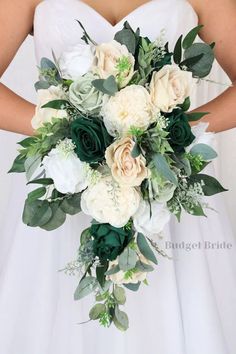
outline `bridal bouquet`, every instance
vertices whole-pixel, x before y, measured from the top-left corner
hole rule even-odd
[[[201,171],[218,155],[208,143],[209,133],[205,133],[206,125],[202,123],[192,128],[190,123],[198,120],[207,113],[189,113],[191,92],[196,81],[208,75],[214,61],[213,44],[194,43],[201,26],[196,27],[185,36],[179,38],[172,53],[161,37],[154,42],[140,35],[139,28],[135,33],[126,21],[122,30],[115,34],[114,40],[98,45],[91,39],[81,24],[85,44],[78,44],[52,61],[43,57],[39,70],[41,79],[35,84],[38,94],[38,104],[32,122],[36,134],[19,142],[21,147],[10,172],[25,172],[29,184],[39,185],[27,195],[23,213],[23,222],[32,227],[38,227],[49,231],[60,227],[65,221],[67,215],[76,215],[82,211],[92,218],[91,226],[82,232],[80,245],[76,260],[68,264],[66,270],[71,274],[77,273],[81,278],[74,295],[76,301],[93,292],[96,302],[89,314],[90,320],[98,320],[101,325],[110,326],[113,322],[120,331],[128,329],[128,317],[120,308],[126,301],[125,288],[136,292],[142,283],[147,284],[147,276],[158,262],[154,251],[161,253],[155,238],[164,228],[173,213],[180,221],[182,211],[197,216],[204,216],[207,205],[204,198],[225,190],[217,180]]]

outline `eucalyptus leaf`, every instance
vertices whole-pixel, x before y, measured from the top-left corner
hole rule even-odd
[[[137,243],[140,251],[145,258],[149,260],[155,264],[157,264],[158,263],[155,255],[148,243],[144,235],[140,233],[138,233],[137,238]]]
[[[105,273],[105,274],[109,276],[110,275],[112,275],[117,273],[121,270],[120,269],[119,265],[117,265],[113,267]]]
[[[121,44],[126,46],[129,52],[134,55],[136,50],[136,37],[132,30],[125,28],[121,29],[123,30],[117,32],[115,35],[114,39]]]
[[[41,157],[41,156],[36,154],[35,156],[29,157],[26,159],[24,164],[26,175],[27,180],[29,181],[39,166],[40,166],[42,158]]]
[[[52,211],[50,207],[49,202],[45,200],[35,200],[31,201],[27,199],[25,203],[23,214],[23,222],[27,225],[33,227],[37,227],[37,226],[41,227],[49,221],[52,216]]]
[[[126,247],[122,254],[119,257],[119,266],[122,271],[127,271],[134,268],[137,260],[137,256],[135,251],[129,247]]]
[[[80,237],[80,245],[82,246],[86,244],[90,241],[92,236],[91,237],[90,228],[85,229],[81,234]]]
[[[103,304],[97,304],[90,310],[89,314],[89,318],[92,320],[96,320],[99,319],[100,315],[105,312],[106,312],[106,306]]]
[[[58,202],[51,202],[50,205],[52,211],[52,215],[48,222],[42,225],[41,228],[47,231],[51,231],[56,229],[63,225],[66,219],[66,215],[62,209],[60,207],[60,203]]]
[[[74,296],[74,300],[79,300],[93,292],[97,287],[98,285],[97,279],[91,276],[87,276],[81,280],[75,292]]]
[[[122,311],[120,311],[118,306],[116,306],[115,309],[115,313],[113,319],[113,321],[115,325],[118,329],[122,331],[126,331],[129,327],[129,322],[128,317],[126,313]]]
[[[130,290],[135,292],[138,291],[141,284],[141,282],[137,282],[139,283],[134,283],[124,284],[124,288],[125,287]]]
[[[126,300],[126,296],[124,288],[117,286],[115,286],[113,293],[114,296],[118,304],[123,305],[125,304]]]
[[[217,181],[214,177],[208,175],[202,174],[194,174],[196,175],[192,175],[189,179],[189,183],[190,185],[196,183],[196,182],[200,183],[203,182],[204,184],[202,187],[204,195],[209,196],[210,196],[223,192],[228,191],[219,183],[221,182]]]
[[[153,155],[153,161],[155,166],[157,170],[163,177],[177,186],[178,185],[178,181],[176,176],[172,170],[170,168],[165,157],[161,154],[159,153],[157,153]]]
[[[47,81],[39,80],[41,81],[37,81],[34,85],[36,91],[43,89],[47,89],[51,86],[50,83],[47,82]]]
[[[185,205],[183,205],[183,207],[185,210],[187,212],[192,215],[197,216],[203,216],[207,217],[206,216],[202,207],[200,204],[196,204],[195,206],[191,207],[191,209],[190,209]]]
[[[194,155],[200,155],[205,161],[212,160],[217,157],[217,153],[216,152],[211,146],[204,144],[200,143],[202,144],[198,144],[194,145],[190,151],[191,154]]]
[[[112,75],[105,79],[97,79],[92,81],[92,85],[99,91],[103,92],[105,94],[112,96],[118,91],[118,87],[114,76]]]
[[[139,146],[138,142],[135,142],[135,144],[131,152],[131,156],[134,158],[136,158],[141,154],[141,150]]]
[[[184,55],[185,59],[188,59],[203,54],[202,58],[196,63],[194,64],[189,65],[188,67],[192,72],[195,77],[203,78],[203,77],[207,76],[210,72],[211,71],[214,60],[214,54],[213,50],[210,45],[209,45],[205,43],[195,43],[189,47],[185,52]]]
[[[135,269],[139,270],[138,271],[146,273],[147,272],[152,272],[154,269],[151,265],[144,263],[140,261],[138,261],[135,266]]]
[[[62,202],[61,205],[61,209],[66,213],[70,215],[74,215],[80,212],[81,210],[81,194],[79,193],[77,193],[73,195],[69,198],[65,198]]]
[[[30,202],[31,201],[39,199],[45,195],[47,190],[46,189],[45,187],[40,187],[35,190],[29,193],[27,198]]]

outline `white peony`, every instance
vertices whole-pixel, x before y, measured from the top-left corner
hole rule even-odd
[[[139,209],[133,217],[134,226],[136,231],[142,233],[147,236],[151,236],[159,233],[164,230],[165,225],[169,222],[171,213],[170,213],[165,204],[160,203],[155,201],[151,202],[151,210],[149,203],[146,201],[142,200],[140,204]]]
[[[86,44],[79,44],[70,47],[67,51],[63,52],[61,56],[58,60],[61,73],[63,78],[75,80],[86,73],[91,69],[94,59],[93,48]]]
[[[136,270],[138,271],[131,273],[133,274],[128,277],[126,277],[126,272],[125,272],[121,270],[120,271],[114,274],[107,276],[107,279],[112,281],[113,283],[118,285],[127,284],[131,283],[136,284],[139,282],[143,282],[147,277],[148,272],[143,272]],[[143,263],[149,265],[150,265],[150,263],[140,252],[139,255],[139,260]],[[109,263],[109,271],[118,265],[118,259],[115,260]]]
[[[90,185],[87,190],[83,192],[81,200],[81,205],[82,211],[86,214],[91,216],[97,221],[101,223],[108,223],[115,227],[123,227],[129,220],[131,216],[135,214],[139,206],[140,198],[140,194],[135,188],[127,186],[121,186],[117,184],[111,176],[104,176],[94,185]]]
[[[67,118],[67,112],[64,110],[58,110],[50,108],[40,108],[44,105],[49,102],[53,100],[62,99],[66,99],[66,95],[61,86],[52,86],[47,89],[42,89],[38,90],[37,95],[37,104],[35,109],[35,113],[31,121],[31,122],[33,129],[38,129],[44,124],[42,123],[51,122],[52,118]]]
[[[185,99],[190,96],[191,91],[193,84],[193,80],[191,72],[181,70],[177,65],[166,65],[159,71],[153,73],[152,78],[150,84],[150,93],[153,104],[162,112],[171,112],[178,105],[184,103]]]
[[[105,79],[112,75],[115,77],[118,84],[120,88],[124,87],[128,84],[132,77],[134,72],[134,66],[135,60],[132,54],[128,50],[126,46],[121,44],[115,40],[109,41],[111,42],[101,44],[96,47],[95,60],[93,68],[93,71],[97,74],[102,78]]]
[[[141,128],[146,130],[151,123],[155,120],[155,115],[153,111],[153,107],[150,96],[148,92],[143,86],[137,85],[131,85],[126,87],[111,97],[109,99],[104,105],[101,113],[104,119],[104,123],[110,135],[114,136],[118,133],[123,136],[127,135],[130,128],[133,127]]]
[[[43,158],[42,164],[45,169],[47,177],[53,179],[55,187],[58,191],[65,194],[68,193],[74,194],[82,191],[87,187],[86,174],[86,164],[80,160],[74,151],[74,145],[70,139],[66,139],[58,144],[56,148],[52,149],[47,156]]]

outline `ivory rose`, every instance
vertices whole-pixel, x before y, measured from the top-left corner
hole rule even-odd
[[[121,90],[109,99],[104,105],[101,113],[104,119],[104,123],[110,135],[114,136],[118,133],[123,136],[129,135],[129,128],[134,127],[140,128],[146,130],[148,127],[156,118],[153,110],[153,106],[151,102],[151,98],[146,88],[142,86],[138,85],[130,85]]]
[[[120,88],[124,87],[128,84],[132,77],[134,72],[134,65],[135,61],[133,56],[128,50],[126,46],[121,44],[115,40],[109,41],[111,42],[101,44],[96,47],[95,58],[95,62],[93,67],[93,71],[98,74],[101,78],[105,79],[112,75],[115,77],[118,84]]]
[[[166,65],[159,71],[153,73],[152,78],[150,84],[150,93],[152,101],[156,108],[163,112],[171,112],[178,105],[184,103],[185,99],[190,95],[193,82],[192,73],[190,72],[181,70],[177,65]]]
[[[103,176],[96,184],[88,186],[88,189],[83,192],[81,200],[81,205],[82,211],[86,214],[91,216],[97,221],[101,223],[108,223],[115,227],[119,228],[125,226],[129,220],[131,216],[135,214],[139,206],[140,199],[140,195],[138,191],[134,188],[127,186],[122,186],[117,183],[111,176]]]
[[[116,141],[107,148],[105,155],[107,164],[111,169],[112,174],[114,178],[118,183],[131,186],[140,186],[142,182],[148,175],[148,170],[146,167],[146,161],[144,157],[140,154],[137,158],[132,158],[131,153],[134,147],[135,143],[130,137],[126,137],[122,139],[117,141]]]
[[[52,86],[47,89],[42,89],[38,90],[37,95],[37,104],[35,109],[35,113],[31,121],[31,122],[33,129],[38,129],[44,124],[42,123],[51,122],[52,118],[67,118],[67,112],[64,110],[58,110],[50,108],[41,108],[42,106],[51,101],[59,99],[66,99],[66,97],[65,93],[61,87],[59,86]]]

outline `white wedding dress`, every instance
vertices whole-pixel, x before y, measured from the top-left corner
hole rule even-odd
[[[89,225],[89,219],[83,215],[68,219],[62,228],[50,233],[37,229],[28,228],[19,220],[26,190],[22,175],[8,203],[15,209],[15,216],[8,216],[0,229],[4,240],[4,253],[0,265],[0,354],[172,354],[235,354],[236,346],[235,328],[236,324],[236,254],[235,241],[228,222],[222,196],[210,198],[210,204],[217,212],[209,210],[207,219],[185,215],[179,225],[174,217],[165,232],[165,237],[160,244],[172,258],[172,261],[159,256],[159,264],[156,269],[149,277],[149,286],[142,286],[138,293],[129,292],[126,308],[130,318],[130,329],[125,333],[121,333],[115,328],[105,329],[92,322],[82,325],[77,324],[88,319],[88,311],[93,301],[92,296],[79,302],[74,302],[73,295],[78,279],[67,276],[62,272],[57,272],[69,261],[74,259],[78,247],[81,230]],[[42,56],[51,57],[52,48],[58,57],[62,51],[81,41],[81,29],[75,19],[81,21],[93,39],[98,43],[111,40],[116,32],[122,27],[124,20],[128,20],[133,28],[140,27],[142,33],[154,40],[164,27],[171,48],[181,33],[186,33],[198,23],[197,15],[186,0],[153,0],[139,7],[117,24],[113,26],[93,9],[80,0],[45,0],[35,9],[34,34],[37,62]],[[207,101],[216,93],[217,87],[205,83],[200,86],[193,100],[195,106]],[[165,249],[165,241],[195,243],[201,248],[190,251]],[[232,243],[232,249],[204,249],[204,241]],[[216,77],[219,69],[215,68]]]

